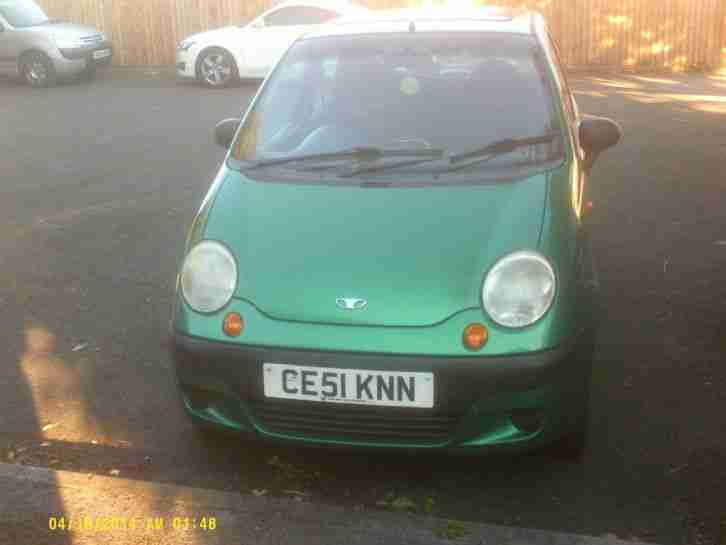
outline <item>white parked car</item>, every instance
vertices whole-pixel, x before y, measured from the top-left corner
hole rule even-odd
[[[319,25],[344,15],[370,11],[364,7],[345,0],[293,0],[283,2],[267,10],[248,24],[240,26],[230,26],[193,35],[185,39],[178,45],[176,55],[176,69],[178,77],[198,80],[212,87],[223,87],[239,79],[251,79],[264,78],[279,58],[298,37]]]

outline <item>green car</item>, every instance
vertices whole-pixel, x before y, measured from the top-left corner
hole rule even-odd
[[[190,229],[178,277],[171,335],[178,385],[186,412],[203,428],[234,431],[250,437],[301,444],[410,449],[489,450],[528,449],[554,442],[578,452],[584,444],[597,312],[597,283],[588,241],[587,178],[597,155],[620,140],[619,126],[606,118],[580,116],[545,21],[538,14],[479,9],[458,12],[435,10],[384,11],[340,19],[293,42],[261,86],[242,119],[221,121],[214,137],[230,150]]]

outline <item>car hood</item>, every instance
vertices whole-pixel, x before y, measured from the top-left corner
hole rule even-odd
[[[481,185],[371,188],[356,186],[303,185],[254,181],[230,170],[208,217],[204,238],[223,241],[238,259],[239,275],[236,297],[252,302],[260,311],[275,319],[321,323],[396,326],[422,326],[435,324],[464,309],[479,307],[482,277],[498,258],[512,251],[537,248],[540,235],[549,174],[541,173],[518,181]],[[336,301],[342,298],[365,299],[365,306],[356,310],[341,309]]]
[[[72,23],[61,22],[57,23],[52,23],[35,27],[30,27],[29,29],[47,32],[50,32],[55,38],[64,39],[75,39],[99,35],[101,32],[93,27]]]

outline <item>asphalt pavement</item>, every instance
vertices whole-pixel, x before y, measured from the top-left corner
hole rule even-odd
[[[132,543],[163,545],[225,545],[231,543],[263,545],[445,545],[454,541],[459,545],[645,545],[619,540],[613,535],[602,538],[538,530],[487,525],[402,512],[389,513],[345,506],[321,505],[300,494],[295,499],[249,495],[73,472],[51,470],[37,467],[0,463],[0,488],[7,490],[0,500],[0,524],[8,541],[21,544],[30,543],[88,545],[125,545]]]
[[[393,509],[471,522],[662,543],[725,543],[726,429],[723,424],[726,384],[724,315],[726,311],[726,226],[723,166],[726,160],[726,80],[699,75],[636,77],[580,74],[573,83],[581,111],[614,117],[624,127],[624,141],[598,161],[588,197],[594,202],[594,241],[605,298],[605,321],[598,345],[593,377],[591,431],[587,452],[580,462],[539,453],[515,457],[489,456],[458,458],[443,455],[328,451],[242,443],[233,439],[206,442],[195,434],[179,407],[166,340],[174,278],[186,230],[225,153],[213,144],[212,129],[217,120],[242,113],[256,89],[252,83],[215,92],[147,71],[112,71],[91,84],[71,83],[50,90],[34,90],[0,79],[0,328],[4,342],[0,377],[0,454],[5,462],[211,489],[255,497],[303,497],[314,506],[339,506],[374,514]]]

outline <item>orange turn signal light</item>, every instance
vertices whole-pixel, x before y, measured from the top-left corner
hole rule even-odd
[[[223,330],[225,334],[232,337],[236,337],[240,335],[244,328],[244,322],[240,315],[237,313],[232,312],[227,314],[224,319],[223,324]]]
[[[488,330],[483,324],[473,323],[466,326],[463,335],[463,344],[470,350],[479,350],[485,345],[488,339]]]

